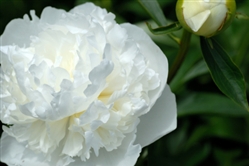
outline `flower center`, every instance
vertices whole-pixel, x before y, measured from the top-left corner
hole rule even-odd
[[[73,76],[73,70],[78,59],[76,52],[76,41],[75,36],[70,33],[64,33],[60,31],[55,31],[50,29],[40,33],[39,36],[38,40],[34,41],[31,45],[35,48],[35,54],[36,54],[41,57],[40,61],[45,61],[51,68],[51,66],[56,67],[60,67],[64,69],[69,73],[72,78]]]

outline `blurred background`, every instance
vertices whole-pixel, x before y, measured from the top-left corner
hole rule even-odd
[[[149,146],[144,148],[138,161],[136,166],[249,166],[249,113],[222,94],[213,82],[202,56],[198,37],[193,35],[191,41],[189,50],[185,60],[176,76],[170,84],[172,91],[176,94],[178,109],[178,125],[177,129]],[[232,24],[227,30],[215,37],[226,51],[230,55],[241,70],[246,80],[247,92],[247,98],[249,93],[249,20],[241,20],[235,19]],[[51,6],[64,9],[68,11],[75,6],[90,1],[84,0],[70,0],[66,1],[56,0],[0,0],[0,34],[2,34],[6,25],[14,18],[21,18],[33,8],[39,17],[44,7]],[[149,21],[153,22],[149,16],[136,0],[90,0],[97,5],[102,7],[115,14],[117,23],[130,22],[136,24],[148,32],[145,21]],[[166,35],[156,36],[150,34],[153,39],[163,51],[171,64],[178,50],[178,46]],[[167,19],[172,22],[177,21],[175,13],[176,0],[158,0]],[[249,16],[249,0],[236,0],[237,4],[237,12],[241,12]],[[181,35],[182,30],[175,32],[176,37]]]

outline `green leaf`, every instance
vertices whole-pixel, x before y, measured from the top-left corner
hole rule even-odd
[[[238,68],[233,62],[231,59],[223,49],[215,40],[211,38],[207,39],[208,38],[201,37],[201,45],[203,56],[207,64],[210,71],[212,77],[215,83],[222,92],[238,104],[247,110],[249,110],[248,107],[248,102],[246,96],[246,92],[245,81],[243,76]]]
[[[232,150],[224,150],[219,148],[215,148],[214,151],[214,155],[216,159],[216,161],[220,164],[218,165],[222,165],[231,166],[236,164],[236,166],[238,166],[237,161],[236,163],[234,162],[237,157],[238,159],[242,152],[243,153],[240,149]]]
[[[204,143],[206,144],[202,144],[202,146],[198,145],[200,146],[194,146],[190,148],[192,149],[188,149],[190,150],[188,151],[192,153],[185,152],[185,153],[182,158],[186,158],[184,163],[182,164],[185,166],[191,166],[202,165],[203,160],[207,158],[211,152],[211,148],[210,144]],[[196,145],[196,142],[195,143]]]
[[[167,25],[167,21],[161,8],[157,1],[158,0],[138,0],[138,1],[149,14],[158,25],[162,26]]]
[[[201,61],[194,65],[187,74],[183,77],[183,81],[186,82],[198,76],[200,76],[209,72],[209,71],[205,62],[203,61],[205,60],[201,60]]]
[[[190,115],[211,114],[223,115],[234,116],[249,116],[249,113],[247,112],[242,108],[238,105],[233,102],[228,98],[224,96],[218,94],[212,93],[193,93],[186,95],[188,96],[178,101],[178,116],[181,117]]]
[[[223,138],[232,140],[238,142],[244,143],[246,144],[247,139],[246,137],[248,129],[248,127],[246,123],[246,118],[242,117],[236,117],[218,116],[213,116],[210,118],[205,117],[206,123],[206,127],[207,125],[209,129],[206,133],[206,136]]]
[[[152,28],[152,26],[147,22],[146,21],[147,26],[151,33],[153,33],[155,35],[169,34],[173,32],[181,29],[182,27],[179,22],[177,22],[170,24],[166,26],[162,26],[157,28]]]

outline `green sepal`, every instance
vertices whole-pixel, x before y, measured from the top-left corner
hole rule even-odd
[[[151,33],[155,35],[169,34],[173,32],[181,29],[182,27],[179,22],[177,22],[170,24],[166,26],[161,26],[157,28],[152,28],[152,27],[147,21],[146,24]]]
[[[245,15],[247,14],[239,13],[237,12],[235,15],[236,18],[242,20],[249,20],[249,16]]]
[[[156,23],[159,26],[166,26],[167,24],[167,20],[157,0],[138,0],[138,1],[141,5],[147,12]],[[178,38],[173,34],[168,34],[171,39],[178,44],[180,43],[180,39]]]

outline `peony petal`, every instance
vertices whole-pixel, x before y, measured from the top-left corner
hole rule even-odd
[[[67,14],[66,13],[65,11],[61,9],[57,9],[52,7],[47,7],[45,8],[44,8],[43,12],[42,10],[41,18],[40,20],[45,23],[48,24],[53,24],[55,23],[59,20],[63,18],[63,14]]]
[[[102,88],[104,88],[103,87],[105,83],[105,78],[112,72],[113,68],[113,63],[105,59],[89,73],[89,80],[93,83],[91,84],[90,84],[84,92],[87,97],[93,95]]]
[[[1,162],[3,162],[9,165],[14,165],[29,166],[33,165],[38,166],[49,166],[49,164],[43,162],[42,163],[43,159],[42,155],[37,154],[31,151],[30,150],[28,155],[27,156],[27,151],[24,144],[22,144],[16,141],[16,139],[8,135],[7,135],[4,131],[1,137],[1,142],[0,147],[1,153],[0,158]],[[23,158],[24,153],[26,153],[25,158]]]
[[[123,24],[121,24],[121,27],[125,28],[127,32],[129,37],[133,38],[137,43],[139,46],[141,53],[146,57],[149,62],[148,66],[153,69],[153,70],[159,74],[159,78],[161,81],[161,87],[154,90],[149,92],[149,96],[151,100],[151,105],[152,107],[158,97],[163,90],[165,86],[168,74],[168,62],[165,55],[164,54],[160,49],[150,38],[143,30],[131,24],[127,23]]]
[[[184,3],[182,5],[183,11],[184,15],[183,13],[185,19],[188,19],[196,15],[204,10],[208,9],[208,6],[205,7],[204,3],[205,4],[207,3],[199,1],[188,0],[184,0]],[[192,10],[188,10],[192,12],[186,12],[186,9],[190,9]]]
[[[191,29],[195,32],[197,32],[202,26],[206,21],[210,15],[211,13],[211,11],[209,10],[205,10],[188,19],[185,19],[185,20],[189,27],[191,27]]]
[[[107,152],[104,148],[100,149],[99,154],[98,156],[95,156],[93,152],[91,155],[91,158],[88,160],[84,162],[79,159],[81,158],[73,158],[76,160],[68,166],[73,166],[77,165],[84,166],[130,166],[135,165],[136,162],[139,155],[141,151],[141,146],[137,144],[138,145],[133,145],[136,136],[134,132],[133,132],[126,136],[127,137],[123,140],[123,144],[117,149],[110,152]]]
[[[117,23],[109,32],[107,35],[107,38],[110,43],[114,48],[115,49],[119,50],[120,49],[124,46],[125,42],[125,41],[127,38],[127,34],[125,32],[125,28],[124,30],[121,26],[120,27]]]
[[[227,11],[226,5],[225,4],[222,4],[218,5],[212,8],[210,16],[208,18],[201,28],[198,33],[202,33],[204,35],[210,35],[210,33],[216,31],[218,29],[219,29],[223,22],[225,17],[226,17]],[[207,31],[206,27],[209,27],[209,30]]]
[[[31,11],[31,15],[33,20],[29,20],[27,16],[28,15],[25,15],[24,19],[15,19],[10,22],[6,27],[1,37],[0,36],[1,45],[11,45],[15,44],[19,46],[20,47],[29,46],[30,42],[31,42],[30,37],[31,36],[35,36],[41,31],[42,27],[38,22],[38,21],[35,16],[33,11]]]
[[[143,147],[144,147],[152,143],[160,138],[166,134],[170,132],[176,128],[176,116],[177,118],[176,111],[176,103],[174,94],[171,91],[168,85],[167,85],[164,90],[161,97],[157,100],[155,104],[150,111],[146,114],[140,117],[140,123],[138,124],[137,133],[137,138],[135,142],[135,143],[139,144]]]
[[[79,133],[73,132],[69,131],[71,132],[68,132],[68,136],[65,142],[64,149],[63,147],[62,154],[65,154],[71,156],[76,156],[81,149],[83,148],[82,144],[83,140],[83,138]]]
[[[70,10],[70,13],[77,14],[82,14],[87,15],[91,14],[95,9],[96,11],[96,6],[92,3],[86,3],[82,5],[79,5]]]

